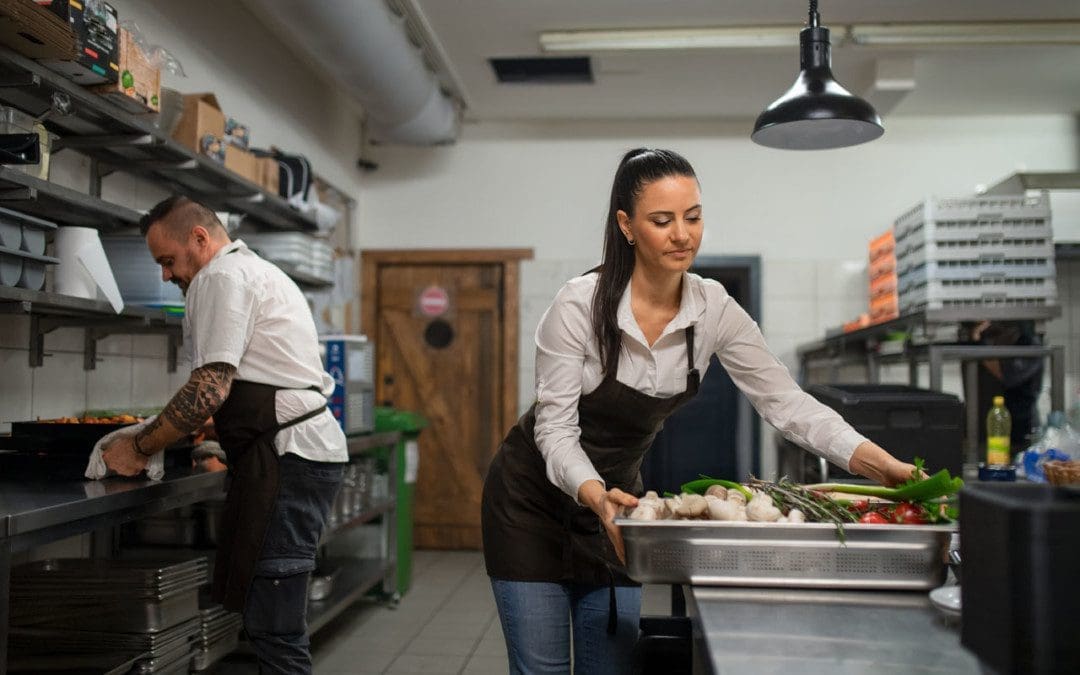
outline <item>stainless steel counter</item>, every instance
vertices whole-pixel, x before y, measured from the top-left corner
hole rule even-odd
[[[225,472],[197,473],[189,469],[169,469],[164,480],[112,478],[101,481],[55,481],[22,477],[0,476],[0,675],[7,673],[7,629],[11,554],[74,535],[108,527],[140,517],[209,499],[219,498],[224,495]]]
[[[945,620],[930,603],[926,592],[872,592],[703,587],[685,587],[688,613],[693,617],[695,673],[749,673],[760,674],[797,672],[801,675],[863,673],[981,673],[977,658],[959,644],[959,625],[953,620]]]

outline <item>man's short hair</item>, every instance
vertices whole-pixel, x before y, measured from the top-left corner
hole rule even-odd
[[[205,206],[183,195],[175,195],[158,203],[145,215],[139,221],[140,232],[145,237],[151,227],[156,223],[160,223],[167,228],[170,235],[180,240],[185,239],[194,227],[200,225],[213,232],[214,228],[220,228],[224,232],[224,227],[214,212]]]

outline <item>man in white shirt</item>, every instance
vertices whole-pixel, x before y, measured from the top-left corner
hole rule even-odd
[[[311,673],[305,614],[308,576],[315,566],[316,549],[348,458],[344,433],[325,405],[334,383],[322,367],[314,322],[303,294],[281,270],[257,256],[240,240],[232,241],[212,210],[185,197],[172,197],[155,206],[139,223],[152,255],[161,267],[163,280],[177,284],[185,293],[185,334],[190,342],[193,369],[189,380],[151,423],[137,434],[114,441],[102,453],[108,467],[123,475],[136,475],[144,469],[150,456],[188,435],[213,415],[221,444],[227,453],[230,479],[214,576],[214,597],[230,610],[243,612],[245,629],[265,673]]]

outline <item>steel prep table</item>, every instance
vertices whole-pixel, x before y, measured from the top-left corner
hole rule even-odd
[[[196,473],[189,469],[171,469],[163,480],[110,478],[103,481],[61,482],[0,476],[0,675],[7,673],[7,642],[11,554],[76,535],[101,530],[148,515],[224,496],[225,472]]]
[[[982,673],[978,659],[960,645],[958,619],[946,619],[931,605],[926,592],[787,589],[690,586],[683,586],[692,627],[694,673],[750,673],[759,674],[796,672],[805,675],[944,673]]]

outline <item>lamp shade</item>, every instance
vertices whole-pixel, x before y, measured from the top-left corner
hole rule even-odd
[[[800,34],[800,50],[801,72],[792,87],[763,111],[756,121],[751,139],[758,144],[779,149],[812,150],[845,147],[874,140],[884,133],[881,119],[869,103],[845,90],[832,76],[829,33],[826,27],[812,26],[802,30]]]

